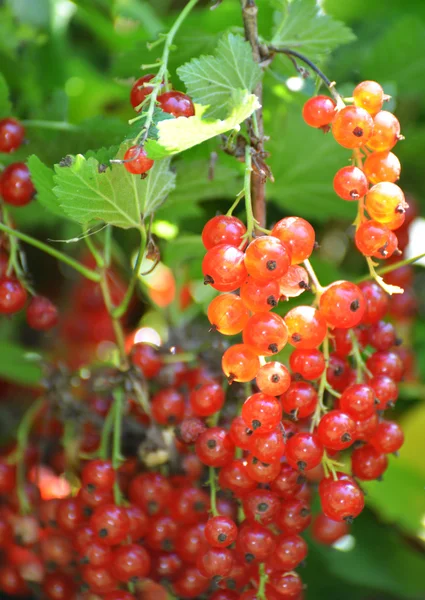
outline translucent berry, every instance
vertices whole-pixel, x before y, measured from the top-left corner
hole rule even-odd
[[[369,113],[365,110],[356,106],[347,106],[337,112],[332,123],[332,132],[335,139],[340,145],[346,148],[358,148],[368,143],[373,131],[373,120]]]
[[[114,577],[120,581],[125,582],[131,581],[135,578],[143,578],[147,576],[150,570],[151,562],[150,556],[144,547],[137,544],[128,544],[117,547],[113,552],[111,563],[111,570]]]
[[[330,481],[323,480],[319,486],[319,494],[323,512],[327,517],[336,521],[342,521],[344,520],[349,522],[360,514],[364,507],[364,497],[363,493],[357,485],[348,480],[335,480],[331,479]]]
[[[382,152],[374,152],[367,157],[363,165],[364,171],[368,179],[373,185],[381,182],[391,182],[393,183],[399,179],[401,171],[401,167],[399,159],[391,152],[386,151]]]
[[[252,523],[258,522],[264,526],[273,522],[276,516],[280,512],[281,502],[279,496],[275,493],[269,490],[263,489],[255,489],[243,497],[243,507],[246,519]]]
[[[161,108],[164,112],[169,113],[176,117],[190,117],[195,115],[195,109],[192,100],[185,94],[181,92],[172,90],[174,91],[166,92],[158,96],[157,100]]]
[[[389,296],[375,281],[367,281],[359,284],[361,290],[366,303],[366,307],[362,319],[362,324],[372,324],[377,322],[383,318],[388,311],[389,303]]]
[[[236,523],[228,517],[224,516],[215,516],[208,520],[205,526],[205,538],[210,545],[214,547],[226,547],[231,545],[237,538],[238,530]]]
[[[262,433],[257,433],[252,436],[251,442],[249,449],[254,456],[261,461],[267,463],[275,462],[281,459],[285,452],[284,432],[279,426],[270,432]]]
[[[325,127],[331,123],[334,117],[336,104],[335,104],[334,100],[327,96],[322,95],[318,95],[307,100],[303,107],[302,114],[304,120],[310,127],[319,128]]]
[[[323,447],[317,435],[310,433],[302,432],[294,435],[287,442],[286,453],[287,461],[293,468],[302,471],[306,471],[312,469],[321,463],[323,455]]]
[[[0,121],[0,152],[5,153],[9,153],[13,152],[19,148],[23,141],[25,133],[24,127],[22,126],[20,122],[12,118],[6,118],[1,120]]]
[[[27,292],[20,282],[14,279],[4,278],[0,280],[0,314],[12,314],[17,312],[24,308],[27,298]]]
[[[375,396],[378,401],[376,408],[378,410],[384,410],[390,406],[393,406],[397,400],[398,396],[398,388],[396,383],[393,379],[386,375],[378,375],[369,379],[368,384],[374,391]]]
[[[228,463],[232,460],[234,452],[234,445],[227,431],[220,427],[214,427],[208,429],[199,436],[195,444],[196,453],[200,460],[205,464],[209,466],[218,467],[222,466]]]
[[[240,297],[231,293],[226,293],[215,297],[208,306],[208,318],[213,328],[222,334],[227,335],[235,335],[241,332],[248,321],[250,314],[248,309]]]
[[[403,192],[396,184],[387,182],[382,182],[374,185],[369,191],[366,197],[366,208],[369,214],[372,219],[381,223],[386,223],[391,222],[395,214],[399,212],[402,213],[406,210],[407,206]]]
[[[309,382],[298,381],[300,382],[292,382],[289,388],[281,397],[282,406],[283,410],[295,420],[304,418],[310,416],[314,411],[317,405],[318,398],[316,389]]]
[[[356,429],[355,421],[346,413],[341,410],[332,410],[322,416],[318,426],[317,435],[322,445],[326,448],[339,451],[348,448],[355,441]]]
[[[324,316],[317,310],[310,306],[299,306],[290,310],[286,315],[284,319],[288,329],[288,342],[298,349],[308,349],[317,348],[324,340],[327,330],[327,325]]]
[[[94,530],[97,538],[104,544],[109,545],[115,545],[122,541],[127,535],[129,530],[130,522],[125,508],[111,504],[106,504],[96,508],[90,520],[90,524]]]
[[[271,431],[277,427],[282,417],[282,409],[280,403],[275,397],[262,393],[257,393],[250,396],[243,404],[241,414],[246,424],[250,429],[259,433],[265,433]]]
[[[366,419],[374,414],[376,407],[375,398],[376,398],[374,389],[370,386],[365,384],[353,384],[344,390],[339,401],[339,405],[342,411],[343,411],[356,421]]]
[[[257,386],[261,392],[274,396],[277,396],[284,393],[289,388],[291,381],[290,373],[284,365],[278,362],[268,362],[260,368],[257,374],[256,381]]]
[[[288,335],[287,327],[284,320],[278,315],[274,313],[265,312],[254,314],[248,321],[243,331],[243,343],[253,348],[258,355],[269,356],[280,352],[287,343]]]
[[[348,281],[342,281],[334,283],[327,287],[321,296],[319,305],[321,313],[331,327],[350,328],[360,323],[364,313],[366,304],[362,293],[358,286]]]
[[[381,152],[384,151],[388,151],[392,149],[400,138],[400,124],[397,118],[391,113],[387,111],[379,111],[373,119],[373,132],[367,142],[367,146],[372,150]]]
[[[132,146],[125,152],[124,156],[124,160],[129,161],[124,163],[124,166],[129,173],[136,174],[143,174],[150,170],[153,166],[154,162],[152,159],[148,158],[145,149],[138,146]]]
[[[223,355],[222,362],[222,368],[224,373],[230,382],[236,381],[239,382],[248,382],[255,378],[260,367],[260,362],[257,353],[249,346],[245,344],[237,344],[227,349]]]
[[[240,295],[244,304],[251,312],[255,313],[268,311],[277,306],[281,294],[279,285],[279,281],[273,280],[266,282],[260,282],[249,276],[241,286],[240,291]]]
[[[309,258],[313,250],[315,242],[315,233],[311,224],[303,218],[291,216],[278,221],[272,230],[271,235],[276,237],[282,242],[289,246],[291,253],[291,264],[297,264]]]
[[[136,80],[131,89],[130,96],[130,101],[134,109],[135,109],[150,95],[153,90],[153,86],[147,85],[155,76],[154,74],[148,74],[143,76]],[[139,111],[142,109],[140,107]]]
[[[323,513],[319,513],[312,522],[311,534],[315,541],[325,545],[332,545],[341,538],[349,533],[349,527],[347,523],[343,521],[336,521],[328,517]]]
[[[310,289],[308,273],[304,268],[298,265],[291,265],[287,273],[281,278],[277,282],[279,286],[279,291],[281,299],[298,297],[300,295],[305,291]]]
[[[226,548],[212,547],[205,551],[203,554],[199,555],[196,564],[199,571],[204,577],[212,578],[215,577],[224,577],[228,575],[232,568],[234,560],[232,551]]]
[[[388,459],[386,455],[376,450],[374,446],[369,444],[355,449],[352,454],[351,459],[352,472],[354,476],[362,480],[373,480],[382,476],[388,465]]]
[[[355,234],[355,242],[359,251],[366,256],[372,256],[379,259],[386,259],[392,256],[397,249],[398,241],[397,236],[385,225],[376,221],[364,221],[357,230]]]
[[[245,260],[245,266],[247,271],[252,277],[260,282],[267,282],[271,280],[276,280],[286,274],[291,263],[291,252],[289,246],[273,236],[260,236],[252,241],[246,249]]]
[[[314,380],[320,377],[325,368],[325,360],[322,352],[316,349],[311,349],[309,350],[294,350],[291,354],[289,360],[290,367],[293,373],[309,380]]]
[[[163,362],[156,346],[154,346],[147,343],[139,343],[134,345],[131,351],[131,360],[133,364],[140,369],[144,376],[148,379],[154,378],[159,372],[162,366]]]
[[[190,393],[189,401],[194,415],[203,417],[212,415],[213,414],[221,409],[225,400],[225,395],[224,391],[220,385],[215,383],[208,383],[196,388]]]
[[[58,320],[58,311],[56,307],[48,298],[41,296],[36,296],[31,299],[26,311],[26,318],[29,326],[36,330],[45,331],[50,329],[56,325]]]
[[[403,444],[404,440],[404,434],[399,424],[392,421],[381,421],[369,441],[372,446],[380,453],[387,454],[397,452]]]
[[[226,244],[232,246],[239,247],[243,242],[243,237],[246,232],[246,228],[243,222],[234,216],[218,215],[209,220],[205,225],[202,232],[202,242],[207,250],[219,244]]]
[[[338,196],[347,201],[355,201],[362,197],[367,193],[368,187],[368,182],[366,177],[362,170],[355,166],[347,166],[340,169],[336,174],[333,181],[333,187]]]
[[[364,109],[373,116],[377,114],[381,110],[384,100],[384,92],[381,86],[377,82],[368,80],[360,83],[356,86],[353,93],[354,103],[357,106]]]
[[[226,292],[234,291],[240,287],[247,277],[247,272],[244,261],[244,255],[243,251],[233,246],[226,244],[220,244],[211,248],[206,254],[203,260],[202,269],[204,276],[204,283],[210,285],[215,289]]]
[[[11,164],[4,169],[0,176],[0,189],[4,202],[16,206],[23,206],[29,203],[33,198],[35,194],[35,189],[31,180],[30,173],[28,167],[23,163],[18,162]]]

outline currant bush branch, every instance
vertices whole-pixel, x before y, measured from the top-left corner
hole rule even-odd
[[[121,304],[112,311],[112,316],[117,319],[122,317],[126,312],[128,308],[134,292],[137,281],[138,281],[140,270],[146,249],[146,240],[147,238],[144,226],[140,231],[140,243],[137,258],[129,284]]]
[[[100,282],[101,277],[98,272],[85,266],[67,255],[28,235],[14,229],[0,222],[0,230],[7,234],[11,238],[15,237],[35,247],[61,261],[77,271],[82,275],[88,279],[95,282]]]
[[[155,77],[151,80],[150,85],[153,89],[149,96],[147,104],[147,110],[140,115],[140,118],[146,117],[143,127],[134,140],[134,144],[138,144],[142,147],[148,136],[150,128],[153,122],[153,118],[158,96],[164,80],[167,81],[168,77],[168,63],[170,51],[172,48],[174,38],[183,22],[199,0],[189,0],[167,34],[161,34],[158,39],[148,45],[148,50],[164,42],[164,47],[158,72]],[[131,120],[134,122],[138,118]]]
[[[356,363],[357,383],[361,383],[363,379],[363,372],[370,377],[373,376],[366,365],[361,353],[360,348],[357,337],[354,331],[350,329],[349,333],[352,344],[352,355]]]

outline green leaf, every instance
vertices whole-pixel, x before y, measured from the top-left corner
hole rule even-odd
[[[31,155],[27,162],[31,174],[31,178],[37,191],[37,200],[46,210],[55,215],[61,217],[66,217],[66,215],[60,206],[57,198],[53,191],[54,185],[54,170],[48,167],[35,155]]]
[[[276,28],[272,41],[273,45],[290,48],[301,52],[312,58],[329,53],[337,47],[355,40],[353,32],[342,23],[323,13],[316,0],[281,0],[282,12],[276,13]]]
[[[150,215],[165,199],[174,186],[174,175],[169,169],[169,161],[156,162],[146,178],[142,179],[131,174],[121,164],[115,164],[105,170],[99,169],[100,163],[93,157],[86,159],[81,155],[76,155],[71,166],[55,166],[56,174],[54,178],[56,186],[53,191],[59,200],[59,204],[67,215],[81,224],[86,225],[95,220],[101,220],[112,225],[126,229],[131,228],[140,228],[143,218]]]
[[[406,544],[387,524],[378,523],[367,510],[363,512],[356,520],[350,533],[354,536],[355,544],[353,548],[346,552],[336,551],[332,548],[321,546],[320,551],[321,556],[327,563],[329,569],[333,575],[355,585],[360,584],[382,591],[387,591],[395,596],[402,598],[423,598],[425,593],[425,580],[423,576],[425,564],[423,557]]]
[[[203,257],[205,253],[205,249],[200,235],[190,234],[185,235],[181,235],[166,246],[163,258],[164,262],[172,268],[181,265],[188,265],[192,260],[196,260]]]
[[[0,74],[0,118],[6,117],[10,115],[12,111],[12,107],[9,98],[9,91],[7,83],[1,72]]]
[[[202,119],[207,107],[195,105],[196,111],[195,116],[187,118],[181,117],[176,119],[161,121],[158,125],[158,140],[147,140],[145,147],[149,157],[157,159],[184,151],[209,139],[231,130],[239,130],[239,125],[260,107],[257,97],[240,90],[233,93],[232,108],[226,119],[222,120],[218,119],[210,120]]]
[[[34,361],[34,357],[29,350],[11,342],[5,341],[0,341],[0,378],[10,382],[16,383],[27,386],[34,386],[39,383],[42,375],[42,370],[40,364]]]
[[[239,89],[253,91],[261,79],[262,71],[258,64],[254,61],[250,44],[238,35],[228,34],[219,41],[215,56],[203,56],[194,59],[177,69],[178,74],[185,84],[189,95],[198,103],[204,106],[209,106],[209,110],[205,112],[204,117],[215,118],[224,118],[228,113],[229,104],[232,100],[232,92]]]
[[[278,110],[271,115],[266,115],[265,129],[273,131],[273,123],[280,122],[279,134],[274,134],[265,148],[271,152],[269,163],[275,176],[275,183],[268,183],[267,194],[270,199],[288,212],[317,221],[326,221],[328,218],[354,220],[356,212],[355,203],[343,201],[335,193],[332,186],[333,178],[338,169],[349,163],[350,153],[337,145],[331,134],[324,134],[319,130],[308,127],[302,120],[300,107],[294,104],[286,114]]]
[[[49,0],[9,0],[10,6],[17,20],[34,26],[48,28],[50,21],[50,4]]]

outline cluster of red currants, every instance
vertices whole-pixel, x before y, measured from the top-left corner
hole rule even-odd
[[[0,252],[0,314],[8,315],[16,313],[23,309],[27,302],[28,291],[14,272],[14,265],[12,261],[12,255],[17,253],[11,251],[9,247],[10,241],[4,240]],[[28,167],[24,163],[16,162],[6,167],[0,175],[0,196],[6,204],[17,206],[23,206],[29,203],[35,194],[35,190],[31,180]],[[58,316],[56,308],[48,298],[41,296],[33,296],[28,305],[26,311],[27,322],[33,329],[45,331],[56,325]],[[0,121],[0,152],[11,153],[18,149],[23,142],[25,133],[24,128],[18,121],[12,118],[7,118]]]
[[[5,203],[15,206],[23,206],[29,203],[35,195],[35,189],[32,183],[29,170],[25,163],[19,162],[15,162],[6,167],[0,174],[0,196]],[[0,120],[0,153],[11,153],[17,150],[22,144],[24,140],[25,132],[23,125],[13,117]]]
[[[404,224],[407,205],[402,189],[394,183],[400,178],[401,165],[397,157],[391,150],[402,137],[400,133],[400,123],[393,114],[382,109],[384,101],[389,99],[379,84],[373,81],[363,81],[356,86],[353,93],[353,105],[346,106],[339,96],[336,102],[329,97],[321,95],[309,99],[304,105],[303,116],[308,125],[328,131],[331,126],[333,137],[343,148],[353,149],[353,164],[342,168],[336,173],[333,184],[336,194],[344,200],[359,202],[359,210],[356,225],[355,242],[359,251],[366,256],[381,259],[387,259],[398,252],[398,239],[394,232]],[[370,219],[365,218],[364,209],[366,209]]]
[[[176,118],[183,117],[187,118],[195,115],[195,110],[193,102],[189,96],[181,92],[173,90],[167,91],[161,91],[162,93],[157,96],[156,101],[159,108],[164,112],[172,115]],[[143,175],[152,168],[154,161],[146,156],[147,154],[142,145],[132,145],[126,152],[124,156],[124,166],[130,173]],[[130,101],[134,109],[138,112],[142,111],[144,105],[154,90],[153,86],[148,84],[156,77],[152,74],[148,74],[138,79],[133,85],[130,94]],[[164,83],[162,83],[160,88],[164,87]]]

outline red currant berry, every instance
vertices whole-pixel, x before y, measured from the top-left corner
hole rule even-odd
[[[404,213],[407,207],[404,195],[400,187],[393,183],[387,182],[382,182],[374,185],[367,194],[365,203],[367,211],[372,219],[385,224],[391,222],[397,213]]]
[[[243,303],[247,309],[254,313],[256,313],[268,311],[277,306],[280,296],[280,290],[278,281],[274,280],[263,283],[259,282],[251,277],[248,277],[245,282],[241,285],[240,294]]]
[[[269,356],[279,353],[287,343],[288,335],[287,327],[284,320],[278,315],[274,313],[265,312],[254,314],[248,321],[243,331],[243,342],[255,350],[258,355]]]
[[[339,410],[333,410],[323,415],[318,425],[317,434],[322,445],[326,448],[339,451],[348,448],[354,441],[356,433],[356,428],[355,421],[347,414]]]
[[[368,418],[374,414],[376,406],[375,399],[376,398],[374,389],[368,385],[364,384],[354,384],[345,389],[339,401],[339,405],[340,409],[349,415],[353,420],[363,420]]]
[[[281,459],[285,452],[285,444],[283,431],[279,426],[277,428],[269,432],[262,434],[257,434],[253,436],[249,449],[253,455],[261,461],[267,463],[274,462]]]
[[[279,402],[275,397],[262,393],[257,393],[250,396],[243,404],[241,414],[246,424],[250,429],[259,433],[266,433],[271,431],[277,427],[282,417],[282,408]]]
[[[102,460],[92,460],[85,465],[82,471],[81,476],[82,484],[87,487],[89,491],[99,490],[100,491],[109,491],[112,489],[115,482],[115,471],[110,461]]]
[[[367,193],[368,187],[367,179],[362,170],[355,166],[348,166],[340,169],[336,174],[333,181],[334,190],[338,196],[347,201],[355,201],[362,197]]]
[[[357,230],[355,236],[355,242],[359,251],[366,256],[372,256],[379,259],[386,259],[392,256],[397,249],[398,243],[397,236],[385,225],[376,221],[364,221]]]
[[[322,314],[314,308],[310,306],[297,306],[289,311],[286,315],[284,319],[288,329],[288,342],[293,346],[299,349],[310,349],[317,348],[324,340],[327,330],[326,320]]]
[[[314,411],[317,405],[318,399],[316,390],[310,383],[300,381],[298,382],[293,382],[285,393],[280,398],[283,410],[295,420],[304,418],[310,416]]]
[[[0,280],[0,314],[12,314],[21,310],[25,305],[27,298],[27,292],[20,282],[14,279],[6,278]]]
[[[157,348],[147,343],[139,343],[134,345],[131,351],[131,360],[133,364],[140,369],[144,376],[148,379],[154,378],[159,372],[163,364]]]
[[[194,415],[203,417],[212,415],[213,414],[221,409],[225,400],[225,392],[219,384],[211,383],[207,383],[191,392],[189,400]]]
[[[295,498],[285,501],[282,506],[281,510],[276,520],[277,525],[285,535],[295,535],[300,533],[308,527],[311,521],[311,513],[309,505],[302,499]]]
[[[264,283],[273,280],[277,280],[287,273],[291,262],[291,252],[289,246],[273,236],[260,236],[252,241],[246,249],[245,258],[245,266],[248,274],[258,281]]]
[[[310,126],[316,128],[323,128],[330,124],[334,118],[336,105],[333,99],[327,96],[322,95],[318,95],[307,100],[303,107],[302,114],[304,121]]]
[[[298,535],[281,535],[277,540],[277,544],[275,552],[276,563],[282,571],[291,571],[297,567],[306,557],[308,552],[307,542]]]
[[[250,315],[247,307],[240,297],[234,294],[229,293],[222,294],[214,298],[209,305],[207,315],[213,329],[214,329],[225,335],[235,335],[241,332],[248,321]]]
[[[290,385],[291,381],[291,377],[289,371],[285,366],[278,362],[273,361],[265,364],[258,371],[256,379],[256,384],[260,391],[267,395],[277,396],[286,392]]]
[[[352,475],[362,480],[373,480],[382,476],[388,465],[388,459],[386,455],[376,450],[374,446],[368,444],[354,450],[351,457]]]
[[[134,174],[143,174],[150,170],[153,166],[154,162],[153,160],[148,158],[145,149],[138,146],[132,146],[125,152],[124,157],[125,162],[124,166],[129,173]]]
[[[358,486],[350,481],[342,480],[332,480],[329,481],[323,480],[319,486],[319,494],[323,512],[327,517],[336,521],[345,521],[350,522],[361,513],[364,507],[364,497],[363,493]]]
[[[361,321],[366,305],[362,292],[355,284],[347,281],[341,281],[328,286],[320,298],[320,311],[327,321],[332,327],[345,328],[350,328],[355,326]]]
[[[244,450],[248,450],[250,448],[253,431],[248,428],[242,416],[237,416],[232,420],[229,431],[229,434],[235,446]]]
[[[313,521],[311,533],[315,541],[325,545],[332,545],[349,532],[349,527],[347,523],[343,521],[336,521],[328,518],[324,513],[319,513]]]
[[[218,427],[215,427],[208,429],[199,436],[196,442],[196,454],[203,463],[209,466],[216,467],[221,467],[228,463],[232,460],[234,452],[234,445],[228,433],[225,429]]]
[[[195,115],[195,109],[192,100],[185,94],[181,92],[172,90],[159,95],[157,99],[160,106],[163,111],[172,115],[177,118],[180,117],[190,117]]]
[[[304,378],[310,380],[315,380],[321,376],[326,366],[323,353],[316,349],[312,349],[308,350],[294,350],[291,354],[289,360],[290,367],[294,374],[299,375]]]
[[[142,578],[147,576],[150,570],[151,561],[148,552],[142,546],[134,544],[129,544],[127,545],[120,546],[114,550],[112,558],[111,567],[112,573],[117,580],[124,582],[132,581],[136,578]]]
[[[130,96],[130,101],[134,109],[136,109],[141,105],[145,98],[149,96],[153,90],[153,86],[147,85],[150,81],[154,79],[155,75],[153,74],[148,74],[141,77],[136,80],[131,89]],[[139,107],[138,113],[141,109]]]
[[[297,573],[287,572],[289,573],[273,573],[270,579],[271,587],[278,593],[278,597],[284,600],[297,600],[301,595],[303,588],[302,580]],[[268,598],[270,597],[268,593]]]
[[[210,545],[214,547],[226,547],[231,545],[237,538],[238,530],[236,523],[231,518],[223,516],[215,516],[208,520],[205,526],[205,538]]]
[[[259,483],[269,483],[275,479],[279,473],[280,469],[280,459],[273,462],[263,462],[254,456],[250,455],[247,460],[247,466],[246,464],[247,473],[251,479]]]
[[[129,531],[130,523],[126,509],[112,504],[106,504],[96,508],[89,522],[93,528],[98,539],[103,543],[107,545],[115,545],[122,541],[127,535]]]
[[[375,281],[368,281],[358,284],[361,290],[366,303],[366,307],[362,319],[362,324],[372,324],[377,322],[383,318],[388,310],[389,304],[389,296]]]
[[[250,523],[242,526],[239,532],[236,544],[236,549],[238,553],[242,555],[248,564],[255,562],[262,562],[270,556],[274,551],[276,546],[276,542],[272,533],[265,527],[261,525]]]
[[[314,248],[315,240],[315,233],[311,223],[300,217],[287,217],[277,222],[273,228],[271,234],[289,247],[291,254],[291,261],[292,265],[300,263],[309,258]]]
[[[401,171],[401,167],[399,159],[391,152],[385,151],[383,152],[374,152],[367,157],[363,165],[364,171],[369,181],[373,184],[384,182],[388,182],[393,183],[399,179]]]
[[[26,312],[26,316],[29,326],[36,330],[45,331],[50,329],[56,325],[58,320],[58,311],[56,307],[47,297],[40,296],[33,297],[28,306]]]
[[[152,416],[156,422],[162,425],[171,425],[181,422],[184,416],[185,408],[185,403],[184,396],[174,388],[163,388],[154,395],[151,400],[151,406]]]
[[[0,176],[0,186],[1,192],[4,202],[16,206],[23,206],[29,203],[35,195],[35,189],[31,180],[28,167],[23,163],[12,163],[4,169]]]
[[[257,353],[249,346],[245,344],[237,344],[227,349],[223,355],[222,360],[222,369],[230,384],[235,381],[240,382],[248,382],[255,378],[260,368],[260,362]]]
[[[362,108],[354,106],[347,106],[337,112],[332,123],[332,132],[335,139],[340,145],[346,148],[358,148],[368,143],[373,131],[374,121],[368,112]]]
[[[272,491],[285,500],[293,499],[298,495],[304,481],[304,477],[300,475],[297,469],[295,469],[287,463],[283,463],[279,473],[275,480],[271,482],[270,487]]]
[[[391,421],[381,421],[374,433],[369,440],[371,445],[380,453],[387,454],[397,452],[403,444],[404,440],[404,434],[399,424]]]
[[[373,116],[377,114],[381,110],[384,99],[384,93],[382,87],[376,82],[367,80],[358,84],[355,88],[353,94],[354,104],[359,107],[364,109]]]
[[[301,471],[306,471],[315,467],[321,462],[323,455],[323,447],[319,437],[315,434],[304,432],[293,435],[287,442],[286,451],[287,462],[293,467]]]
[[[242,499],[245,516],[250,523],[258,523],[265,525],[272,523],[280,510],[281,502],[277,494],[268,490],[262,489],[258,489],[250,492],[246,495]]]
[[[387,111],[379,111],[373,119],[373,132],[367,142],[367,146],[372,150],[381,152],[391,150],[395,145],[399,139],[402,139],[400,135],[400,124],[396,117],[391,113]]]
[[[291,265],[287,273],[277,281],[281,298],[279,299],[293,298],[297,297],[307,290],[310,290],[308,273],[304,268],[298,265]]]
[[[240,287],[246,278],[247,274],[244,259],[244,255],[243,251],[233,246],[226,244],[219,244],[210,248],[203,259],[202,268],[204,276],[204,283],[220,291],[230,292],[234,291]]]
[[[221,489],[229,489],[237,497],[243,496],[257,487],[255,480],[248,474],[247,464],[241,459],[234,460],[227,464],[220,470],[219,477],[219,484]]]
[[[214,547],[208,549],[198,557],[196,565],[200,573],[205,577],[211,578],[216,577],[224,577],[228,575],[232,568],[234,560],[232,551],[226,548],[220,548]]]
[[[237,218],[232,216],[223,215],[219,215],[209,220],[204,227],[202,233],[202,240],[204,247],[208,250],[213,247],[220,244],[226,244],[232,246],[239,247],[243,242],[246,229],[244,223]]]
[[[367,441],[370,439],[377,427],[379,422],[378,417],[376,413],[375,413],[366,419],[362,420],[356,420],[356,440]]]
[[[13,152],[19,148],[23,141],[25,133],[24,127],[16,120],[12,118],[6,118],[1,120],[0,121],[0,152],[7,153]]]

